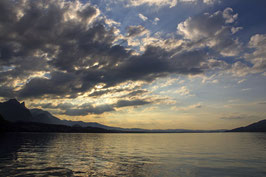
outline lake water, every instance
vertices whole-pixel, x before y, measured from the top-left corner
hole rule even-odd
[[[218,177],[266,177],[266,133],[201,133],[157,134],[78,134],[48,133],[11,133],[9,134],[0,135],[0,176],[156,176],[160,177],[171,176],[184,177],[188,176],[203,177],[209,177],[213,176]]]

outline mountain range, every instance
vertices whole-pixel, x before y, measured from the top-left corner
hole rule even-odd
[[[26,107],[24,102],[20,103],[15,99],[10,99],[10,100],[0,103],[0,113],[4,118],[6,120],[12,122],[34,122],[48,124],[54,124],[72,126],[76,125],[74,126],[89,127],[87,126],[93,127],[109,129],[114,129],[117,127],[111,127],[103,125],[98,123],[92,122],[72,121],[66,120],[62,120],[54,116],[49,112],[41,109],[29,109]]]
[[[1,125],[11,125],[12,129],[17,130],[33,131],[28,127],[35,128],[38,132],[38,127],[44,130],[51,131],[53,132],[60,129],[60,132],[132,132],[155,133],[193,133],[216,132],[228,132],[255,131],[259,131],[266,132],[266,120],[258,122],[246,127],[242,127],[231,130],[198,130],[176,129],[150,129],[130,128],[126,128],[114,127],[108,126],[94,122],[73,121],[67,120],[62,120],[54,116],[50,112],[39,109],[29,109],[26,107],[24,102],[19,102],[15,99],[11,99],[7,101],[0,103],[0,115],[2,115],[0,122]],[[20,129],[23,124],[24,128]],[[50,128],[43,128],[48,127]]]

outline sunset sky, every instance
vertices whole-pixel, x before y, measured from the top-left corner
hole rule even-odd
[[[25,102],[28,108],[39,108],[50,112],[57,117],[63,119],[102,123],[106,125],[126,128],[197,129],[228,129],[246,125],[266,118],[266,1],[260,0],[232,0],[228,1],[218,0],[92,0],[88,1],[48,0],[0,0],[0,100],[3,101],[14,98]]]

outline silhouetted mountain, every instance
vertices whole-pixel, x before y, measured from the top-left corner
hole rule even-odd
[[[99,123],[91,122],[74,121],[62,120],[54,116],[50,113],[41,109],[29,109],[25,107],[25,103],[24,102],[20,103],[15,99],[11,99],[5,102],[1,103],[0,104],[0,113],[4,118],[6,120],[12,122],[19,122],[17,121],[24,122],[35,122],[49,124],[58,124],[70,126],[76,125],[80,125],[82,127],[94,127],[108,129],[113,130],[117,128],[115,127],[111,127],[100,124]]]
[[[222,132],[226,130],[196,130],[174,129],[169,129],[165,130],[157,129],[148,130],[150,129],[128,128],[112,127],[93,122],[73,121],[66,120],[62,120],[54,116],[50,113],[41,109],[30,109],[30,110],[26,108],[24,102],[20,103],[15,99],[10,100],[2,103],[0,103],[0,114],[2,114],[4,119],[6,119],[2,121],[8,124],[5,120],[9,121],[9,124],[13,124],[8,130],[15,131],[38,131],[38,127],[40,132],[44,131],[47,132],[55,132],[57,126],[59,132],[84,132],[88,131],[88,127],[92,128],[92,127],[100,130],[120,132],[139,133],[192,133],[215,132]],[[85,128],[87,130],[82,130]],[[51,126],[49,127],[46,126]]]
[[[3,119],[4,118],[0,116],[0,132],[53,132],[72,133],[111,133],[118,132],[118,131],[102,129],[103,128],[91,127],[80,127],[72,126],[74,127],[63,125],[49,124],[34,122],[19,122],[21,121],[15,122],[10,122]]]
[[[5,120],[1,114],[0,115],[0,132],[5,132],[7,127],[9,123],[9,122]]]
[[[266,119],[264,120],[262,120],[258,122],[251,124],[245,127],[241,127],[230,130],[229,132],[266,132]]]
[[[61,122],[63,121],[62,120],[52,115],[50,112],[39,109],[30,109],[30,111],[32,115],[34,118],[34,122],[44,123],[49,124],[65,124]]]
[[[7,122],[0,113],[0,124],[4,124],[7,123]]]
[[[25,122],[29,121],[33,121],[33,118],[29,109],[26,108],[24,102],[21,103],[19,102],[15,99],[11,99],[5,102],[1,103],[0,104],[0,113],[5,119],[6,120],[13,122],[20,121],[25,121]]]
[[[107,129],[111,130],[118,129],[117,127],[111,127],[100,124],[99,123],[91,122],[76,121],[62,120],[52,115],[50,112],[42,110],[43,109],[30,109],[30,111],[32,115],[34,118],[34,122],[37,122],[51,124],[60,124],[64,125],[71,126],[77,125],[83,127],[94,127]]]

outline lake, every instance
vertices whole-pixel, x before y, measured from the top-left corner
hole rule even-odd
[[[156,176],[161,177],[165,176],[190,177],[209,177],[213,176],[218,177],[266,177],[266,133],[200,133],[146,134],[107,134],[45,133],[9,133],[0,135],[0,176]]]

